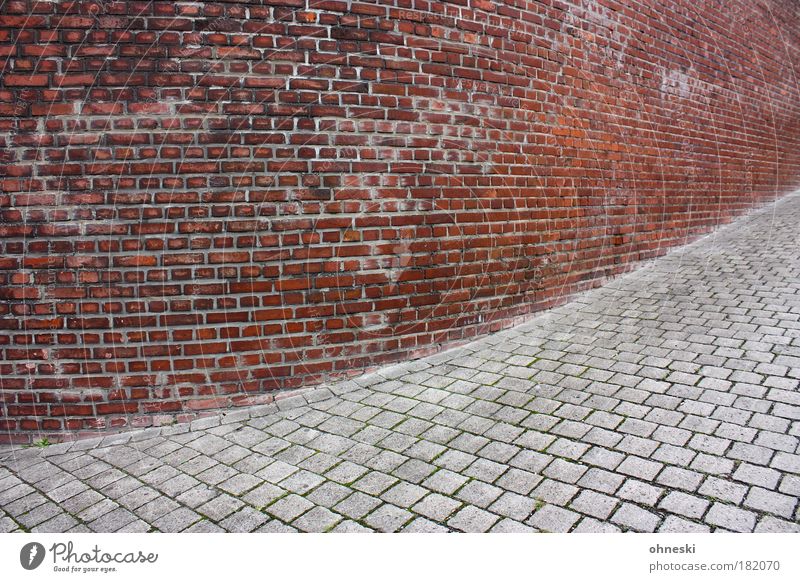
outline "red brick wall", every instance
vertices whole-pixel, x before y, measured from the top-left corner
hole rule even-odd
[[[45,434],[173,422],[205,410],[268,401],[276,389],[308,385],[387,362],[406,359],[489,332],[614,276],[797,186],[800,173],[800,12],[794,0],[477,0],[427,1],[259,0],[228,2],[77,2],[0,0],[0,385],[0,440],[24,441]]]

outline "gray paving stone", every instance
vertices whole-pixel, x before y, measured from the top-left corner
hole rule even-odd
[[[358,523],[351,520],[344,520],[337,525],[332,531],[334,533],[370,533],[374,531],[374,530],[365,527]]]
[[[351,485],[353,488],[376,497],[388,489],[393,485],[398,482],[397,478],[376,471],[372,471],[361,478]]]
[[[195,476],[198,480],[209,485],[213,485],[215,486],[238,474],[237,471],[225,465],[218,464],[201,472]],[[141,479],[152,485],[157,484],[147,479],[147,475]],[[174,476],[170,474],[170,478]]]
[[[410,459],[398,467],[391,473],[397,478],[414,483],[420,483],[432,474],[437,470],[436,466],[418,459]]]
[[[742,532],[750,532],[754,530],[756,522],[756,514],[752,512],[743,510],[732,506],[721,503],[714,503],[704,519],[705,522],[713,526],[720,527],[731,531]]]
[[[273,520],[268,522],[260,528],[256,530],[256,533],[297,533],[299,530],[289,525],[284,524],[277,520]]]
[[[519,446],[535,451],[543,451],[555,440],[554,436],[534,430],[525,430],[513,443]]]
[[[745,498],[744,506],[751,509],[771,513],[786,519],[790,519],[794,516],[794,512],[798,502],[797,498],[757,487],[752,487]]]
[[[416,513],[438,522],[443,522],[461,506],[461,502],[437,493],[432,493],[414,505],[411,510]]]
[[[689,449],[668,444],[662,444],[651,456],[652,459],[661,462],[684,467],[689,466],[696,457],[701,455]]]
[[[781,475],[779,471],[772,469],[757,466],[745,463],[741,463],[733,474],[733,478],[738,481],[770,489],[775,488]]]
[[[601,520],[607,520],[618,504],[618,500],[612,497],[592,491],[584,490],[571,502],[569,507],[574,510]]]
[[[400,531],[407,533],[446,533],[450,531],[448,528],[422,517],[417,517]]]
[[[536,474],[540,474],[553,460],[552,456],[534,451],[526,450],[522,450],[507,463],[514,467]]]
[[[568,483],[576,483],[588,469],[587,466],[560,459],[554,459],[541,473],[553,479]]]
[[[308,500],[317,505],[322,507],[331,508],[351,494],[353,490],[339,484],[330,481],[322,484],[309,493],[305,496]]]
[[[204,504],[198,507],[197,511],[202,515],[207,517],[216,522],[222,520],[245,505],[242,501],[226,494],[221,494],[214,497]]]
[[[618,497],[644,505],[654,506],[664,490],[645,482],[632,479],[628,479],[616,493]]]
[[[186,533],[222,533],[226,531],[225,529],[214,523],[204,519],[200,520],[183,531]]]
[[[673,515],[669,515],[664,520],[658,530],[659,533],[706,533],[710,531],[710,527],[706,525],[693,522]]]
[[[267,516],[251,507],[245,506],[219,522],[219,526],[225,531],[232,532],[246,533],[251,532],[257,529],[269,520]]]
[[[800,533],[800,524],[780,519],[770,516],[766,516],[761,518],[755,529],[755,533]]]
[[[498,487],[478,481],[471,481],[466,484],[456,493],[456,497],[461,500],[481,508],[486,508],[502,494],[503,490]]]
[[[312,502],[296,494],[292,493],[275,501],[264,509],[264,511],[282,521],[286,523],[291,522],[314,506]]]
[[[79,480],[71,480],[71,481],[48,491],[48,497],[57,503],[62,502],[74,496],[84,492],[90,489],[88,486]],[[122,490],[119,486],[109,491],[108,487],[103,492],[109,496],[116,499],[125,493],[139,487],[141,483],[131,477],[125,479],[125,483],[131,484],[130,489]]]
[[[367,516],[364,520],[366,524],[381,532],[393,532],[398,531],[413,518],[413,514],[408,511],[389,504],[383,504]]]
[[[656,449],[660,446],[659,442],[651,439],[647,439],[631,435],[625,435],[622,439],[616,446],[617,449],[626,453],[643,457],[650,458]]]
[[[117,509],[119,505],[107,498],[103,498],[97,503],[77,513],[76,516],[87,523],[95,520],[109,512]],[[170,499],[162,498],[156,506],[154,502],[141,507],[135,512],[147,521],[153,521],[142,515],[148,509],[155,509],[156,517],[167,513],[179,505]],[[21,515],[18,519],[23,525],[28,525]]]
[[[577,485],[610,494],[615,493],[625,480],[624,476],[597,468],[593,468],[588,470],[578,482]]]
[[[62,509],[76,515],[93,506],[104,499],[103,495],[95,491],[87,490],[60,503]],[[125,501],[132,499],[137,492],[146,489],[152,492],[153,497],[143,500],[139,505],[151,500],[158,496],[158,493],[151,489],[147,488],[142,488],[129,496]],[[121,503],[124,506],[133,510],[133,506]]]
[[[611,521],[627,529],[640,532],[652,532],[656,530],[660,520],[660,516],[629,503],[623,503],[611,518]]]
[[[510,468],[494,483],[503,489],[524,495],[528,494],[544,479],[540,476],[514,468]]]
[[[380,500],[369,495],[359,492],[355,492],[348,497],[334,506],[334,510],[339,513],[355,520],[360,520],[366,515],[381,504]]]
[[[533,528],[522,523],[508,518],[502,519],[493,526],[490,531],[492,533],[528,533],[538,531]]]
[[[124,508],[120,507],[104,514],[98,518],[87,523],[88,526],[92,531],[110,533],[120,531],[127,525],[137,520],[137,516]]]
[[[447,525],[452,528],[464,532],[480,533],[489,531],[500,518],[498,516],[473,506],[467,506],[457,512],[447,521]]]
[[[412,483],[404,482],[399,482],[381,495],[380,498],[387,502],[402,508],[409,508],[429,493],[429,490]]]
[[[203,455],[199,455],[186,462],[181,464],[176,467],[180,472],[195,476],[204,471],[218,464],[214,459]]]
[[[662,464],[645,459],[633,456],[628,456],[616,469],[617,472],[647,481],[653,480],[663,466]]]
[[[337,465],[342,461],[339,458],[325,453],[318,453],[306,459],[298,464],[299,467],[317,474],[323,473]]]
[[[530,497],[538,500],[545,501],[551,504],[564,506],[578,493],[579,488],[572,485],[549,479],[546,479],[530,493]]]
[[[272,502],[286,494],[286,491],[281,488],[270,483],[263,483],[263,484],[249,491],[249,492],[242,496],[242,500],[251,505],[257,508],[262,508],[272,503]]]
[[[768,465],[774,454],[776,452],[768,448],[740,442],[734,442],[727,454],[728,458],[746,461],[753,464],[760,465]]]
[[[150,524],[140,519],[138,519],[132,522],[131,522],[119,530],[118,529],[118,533],[147,533],[156,531],[156,529]],[[79,525],[74,527],[79,527],[80,523]]]
[[[331,480],[341,484],[349,484],[355,481],[369,471],[369,469],[349,461],[344,461],[335,467],[328,470],[325,474],[326,477]]]
[[[476,454],[486,459],[500,463],[506,463],[520,451],[519,447],[496,441],[491,441],[480,449]]]
[[[593,518],[585,517],[580,522],[572,531],[575,533],[616,533],[621,531],[620,528],[610,523],[599,521]]]
[[[601,447],[596,446],[587,451],[580,459],[582,463],[598,467],[609,470],[615,469],[625,458],[624,454],[606,449]]]
[[[737,504],[741,503],[747,490],[746,486],[726,480],[713,477],[709,477],[704,482],[698,491],[700,494],[710,498]]]
[[[216,489],[201,483],[190,489],[176,496],[175,498],[180,504],[185,505],[192,509],[196,509],[196,508],[217,496],[220,493]]]
[[[728,439],[724,439],[704,434],[695,434],[690,440],[688,446],[691,448],[714,455],[723,455],[729,447],[731,443]]]
[[[782,480],[779,486],[779,491],[782,493],[800,498],[800,477],[792,475],[785,475]]]
[[[710,455],[703,453],[699,453],[694,459],[689,466],[693,470],[703,473],[717,475],[729,475],[733,472],[735,465],[734,461],[730,459]]]
[[[657,506],[663,510],[686,517],[698,519],[702,516],[710,504],[709,502],[701,498],[678,491],[673,491],[666,495]]]
[[[64,513],[60,513],[41,523],[35,527],[31,528],[31,532],[54,533],[60,533],[69,531],[78,524],[78,520],[71,516]],[[5,527],[2,520],[8,518],[0,518],[0,532],[11,532],[18,528],[9,518],[8,523]],[[12,525],[14,529],[5,529]]]
[[[542,531],[557,533],[566,533],[578,522],[581,516],[575,512],[556,506],[547,504],[537,509],[526,523]]]
[[[323,477],[306,470],[302,470],[292,474],[278,484],[281,488],[300,495],[304,495],[325,481]],[[221,484],[220,489],[226,489]]]
[[[240,473],[228,479],[217,485],[218,488],[234,496],[240,496],[259,485],[263,483],[263,480],[252,475]]]
[[[324,532],[329,531],[335,527],[343,518],[339,515],[323,507],[318,506],[313,508],[294,521],[292,525],[301,531],[308,532]]]
[[[800,474],[800,454],[788,454],[784,452],[778,452],[775,456],[770,465],[773,468],[779,471]]]
[[[232,445],[229,441],[211,434],[207,433],[188,443],[188,446],[205,455],[212,455],[219,452]]]
[[[59,513],[60,509],[56,504],[49,501],[43,496],[36,493],[32,493],[3,508],[7,512],[15,517],[25,527],[30,528],[47,520]],[[105,507],[112,508],[117,504],[107,499],[103,499],[89,511],[95,511],[99,507]],[[96,517],[102,514],[99,512]]]
[[[490,442],[487,438],[480,436],[467,433],[463,433],[448,443],[449,446],[466,453],[474,454]]]
[[[468,481],[468,478],[453,472],[446,469],[441,469],[423,481],[422,485],[427,488],[449,496],[454,494],[458,489]]]
[[[187,508],[178,508],[170,513],[154,521],[153,525],[161,531],[167,533],[179,532],[184,530],[201,519],[201,516]]]
[[[688,470],[676,467],[665,467],[659,474],[655,481],[659,484],[672,489],[680,489],[688,491],[694,491],[698,488],[704,477],[703,474]]]
[[[499,498],[487,509],[492,512],[519,521],[527,519],[540,502],[528,497],[509,492],[506,492]]]
[[[464,476],[472,477],[488,483],[493,483],[508,470],[508,465],[481,458],[477,458],[471,465],[461,472]]]

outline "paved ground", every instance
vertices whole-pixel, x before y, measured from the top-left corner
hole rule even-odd
[[[800,195],[796,196],[521,326],[461,348],[262,407],[185,425],[37,449],[7,450],[0,457],[0,531],[369,531],[710,531],[799,531],[800,459]]]

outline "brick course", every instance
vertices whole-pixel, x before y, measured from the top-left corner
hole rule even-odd
[[[642,0],[476,0],[430,1],[248,0],[232,2],[67,2],[18,0],[0,3],[0,407],[0,442],[183,421],[209,410],[269,401],[278,389],[306,386],[469,340],[556,304],[784,193],[800,184],[800,15],[791,0]]]

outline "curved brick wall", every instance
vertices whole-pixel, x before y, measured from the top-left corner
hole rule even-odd
[[[796,186],[800,175],[800,14],[793,0],[585,0],[425,1],[259,0],[228,2],[39,2],[6,0],[0,3],[0,157],[0,326],[1,440],[20,442],[47,434],[165,423],[211,409],[268,401],[278,388],[295,387],[420,354],[488,332],[613,276]]]

